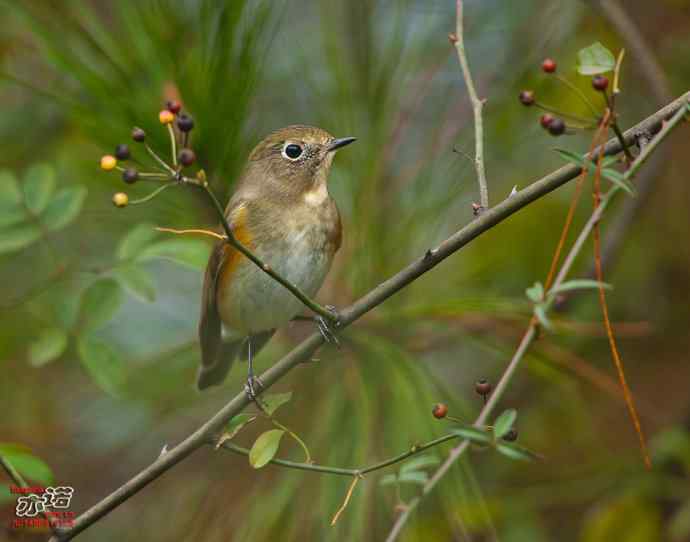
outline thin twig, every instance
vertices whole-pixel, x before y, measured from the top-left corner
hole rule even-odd
[[[445,442],[459,438],[456,434],[448,434],[423,444],[415,445],[405,452],[366,467],[354,468],[347,468],[319,465],[307,462],[297,462],[275,458],[268,462],[271,464],[294,469],[311,471],[328,474],[347,476],[364,475],[390,466],[403,461],[408,458]],[[220,447],[241,455],[249,456],[250,450],[236,445],[228,441],[224,441]]]
[[[346,508],[349,502],[355,488],[360,479],[362,478],[361,475],[355,475],[350,485],[344,500],[341,506],[336,513],[332,519],[330,524],[333,526],[335,525],[339,518]]]
[[[421,256],[396,274],[382,283],[341,312],[341,328],[345,328],[376,307],[479,236],[529,204],[577,177],[581,171],[578,166],[569,164],[526,187],[513,196],[504,200],[455,233],[427,254]],[[52,541],[71,539],[119,506],[170,469],[204,445],[232,418],[252,403],[245,392],[240,392],[212,417],[184,440],[157,458],[146,468],[77,517],[72,527],[59,537],[52,537]],[[316,331],[260,376],[264,389],[268,389],[294,368],[310,357],[324,342],[322,335]],[[639,131],[645,131],[687,105],[690,94],[690,90],[624,134],[626,141],[632,142]],[[603,151],[607,155],[620,153],[622,149],[618,140],[609,140],[604,147],[594,151],[594,156]]]
[[[179,230],[170,228],[162,227],[158,227],[154,228],[158,231],[176,234],[197,234],[209,236],[213,237],[220,240],[224,240],[227,238],[225,236],[209,230],[199,229],[187,229]]]
[[[475,137],[475,157],[474,162],[476,170],[479,187],[481,208],[480,212],[489,208],[488,190],[485,172],[483,144],[483,127],[482,112],[484,100],[479,98],[476,91],[471,74],[465,50],[464,40],[463,17],[463,0],[456,0],[456,29],[454,43],[473,110],[474,117]]]

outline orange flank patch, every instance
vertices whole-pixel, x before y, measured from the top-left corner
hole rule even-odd
[[[230,281],[232,281],[235,271],[240,262],[246,256],[228,244],[223,247],[224,253],[223,262],[218,283],[217,291],[228,286]],[[248,248],[253,250],[252,239],[247,226],[247,211],[246,207],[239,207],[232,217],[231,222],[232,230],[239,243]]]

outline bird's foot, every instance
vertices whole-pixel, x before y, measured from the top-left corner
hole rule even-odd
[[[322,316],[316,316],[314,319],[320,333],[326,342],[333,344],[337,347],[339,347],[340,343],[333,329],[339,325],[339,314],[334,306],[327,305],[326,308],[334,315],[333,319],[329,322]]]
[[[244,390],[250,400],[255,401],[257,400],[258,396],[263,390],[264,386],[261,380],[257,377],[249,375],[245,385]]]

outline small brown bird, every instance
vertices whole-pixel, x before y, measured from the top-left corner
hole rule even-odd
[[[323,282],[341,242],[341,222],[336,204],[328,192],[327,182],[335,151],[355,141],[352,137],[336,139],[324,130],[312,126],[295,125],[273,132],[255,147],[225,211],[225,215],[237,239],[280,275],[295,284],[310,297],[316,294]],[[275,330],[297,316],[303,304],[290,292],[227,243],[221,241],[216,244],[210,256],[204,279],[199,330],[202,358],[197,384],[200,390],[223,382],[235,358],[247,359],[249,363],[247,389],[250,395],[255,395],[252,359],[274,334]]]

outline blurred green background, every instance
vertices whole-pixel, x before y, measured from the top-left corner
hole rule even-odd
[[[473,218],[470,204],[477,199],[473,165],[452,147],[473,152],[472,114],[448,32],[454,29],[453,1],[155,1],[1,0],[0,55],[0,441],[25,444],[51,468],[55,482],[76,488],[71,510],[83,511],[154,460],[163,446],[179,443],[241,388],[244,368],[237,368],[223,387],[200,395],[192,386],[199,355],[195,331],[207,242],[152,233],[152,227],[209,227],[216,223],[211,206],[194,190],[170,189],[147,205],[115,210],[110,195],[125,188],[133,198],[151,190],[145,183],[124,187],[118,174],[99,171],[98,158],[128,138],[133,124],[145,128],[153,145],[164,152],[168,140],[156,117],[166,99],[179,98],[197,122],[191,141],[218,194],[225,200],[249,150],[267,132],[291,123],[315,124],[338,136],[358,136],[358,142],[337,157],[330,186],[344,219],[345,242],[318,299],[344,307]],[[547,458],[530,465],[490,453],[472,453],[447,476],[409,521],[402,540],[599,541],[690,540],[689,245],[688,130],[681,127],[666,145],[667,153],[606,277],[616,287],[608,297],[627,372],[653,452],[654,470],[645,472],[635,436],[618,389],[595,295],[586,291],[555,319],[556,327],[536,343],[502,401],[502,408],[518,408],[519,442]],[[362,467],[445,432],[448,426],[429,415],[434,402],[446,402],[455,416],[471,421],[482,406],[472,388],[479,377],[497,381],[530,317],[525,288],[545,277],[574,186],[568,186],[522,210],[343,332],[343,348],[323,347],[316,362],[294,370],[277,388],[295,393],[279,418],[307,441],[318,464]],[[335,528],[328,525],[348,489],[349,479],[270,467],[255,471],[244,458],[205,447],[82,534],[82,540],[383,540],[396,517],[396,491],[377,483],[387,470],[366,477]],[[534,88],[541,99],[577,113],[586,112],[573,95],[538,70],[543,57],[554,56],[561,72],[591,95],[589,81],[574,74],[576,51],[597,40],[616,51],[627,44],[594,2],[467,1],[466,44],[479,95],[486,97],[485,127],[490,198],[493,204],[562,164],[553,146],[584,151],[590,133],[554,140],[539,127],[537,111],[522,108],[515,98],[522,88]],[[652,82],[630,52],[623,67],[619,119],[625,129],[661,105],[651,85],[667,84],[674,97],[690,85],[690,3],[682,0],[634,1],[624,4],[664,71]],[[281,331],[257,359],[265,369],[313,329],[302,322]],[[43,539],[45,532],[7,530],[16,503],[0,499],[1,539]],[[279,456],[300,460],[300,448],[285,439]],[[254,424],[237,441],[248,446],[266,425]],[[579,276],[591,265],[591,250],[585,250],[578,263]],[[576,218],[580,225],[591,207],[586,195]],[[419,485],[402,486],[403,500],[417,495]],[[603,223],[603,231],[621,208],[618,204]],[[444,459],[449,444],[432,451]]]

